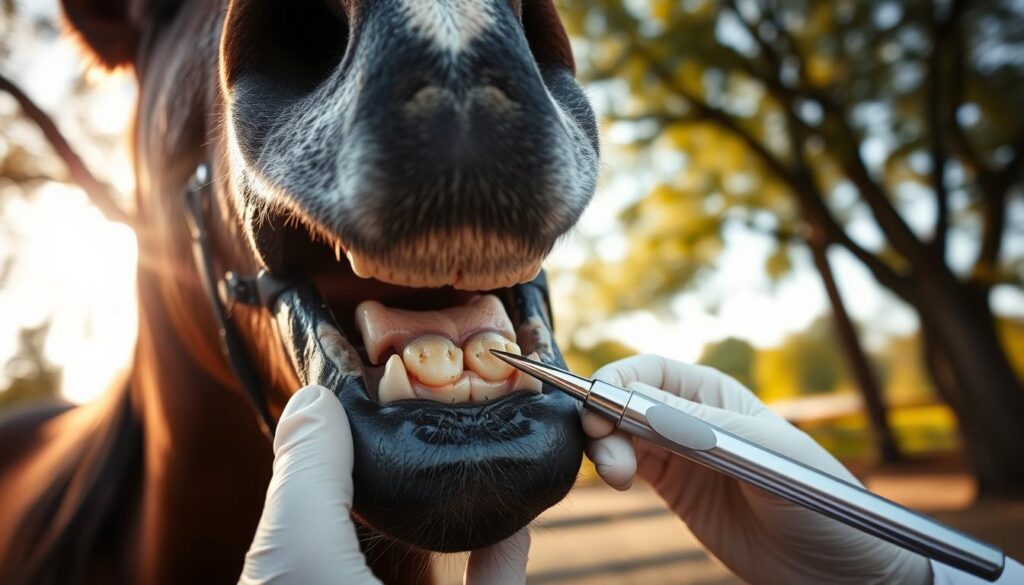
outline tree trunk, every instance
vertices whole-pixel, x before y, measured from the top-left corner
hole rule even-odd
[[[942,267],[915,274],[919,301],[915,307],[921,320],[926,362],[938,390],[950,405],[957,417],[963,442],[976,476],[980,497],[1024,497],[1024,390],[1000,342],[993,317],[986,301]]]
[[[886,408],[877,378],[860,343],[855,326],[846,310],[827,257],[827,247],[823,244],[812,241],[808,243],[811,250],[814,262],[822,278],[831,305],[838,338],[847,364],[861,394],[866,408],[876,449],[881,462],[892,463],[902,459],[895,436],[888,421]]]

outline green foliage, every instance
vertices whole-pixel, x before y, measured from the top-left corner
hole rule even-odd
[[[635,309],[662,309],[677,291],[695,284],[717,261],[723,225],[733,221],[776,236],[781,244],[764,269],[775,280],[793,269],[788,247],[812,229],[827,241],[853,250],[862,247],[843,232],[852,216],[875,217],[866,210],[889,205],[896,212],[936,197],[932,172],[939,151],[946,169],[944,186],[951,209],[948,226],[934,225],[943,241],[953,233],[976,239],[994,237],[982,219],[996,198],[985,178],[1009,169],[1024,147],[1024,67],[1010,55],[1024,53],[1024,15],[1009,1],[780,0],[682,1],[560,0],[560,6],[579,49],[581,76],[599,90],[594,94],[603,113],[612,172],[630,173],[651,186],[639,200],[627,206],[620,217],[628,242],[621,257],[592,260],[579,274],[590,286],[579,286],[578,305],[589,307],[592,322]],[[870,269],[901,274],[910,268],[905,249],[886,241],[862,251]],[[1020,256],[1001,255],[996,266],[979,256],[974,272],[980,283],[1021,282]],[[879,225],[888,240],[891,226]],[[1010,192],[1020,194],[1016,179]]]
[[[606,340],[598,343],[591,347],[583,348],[571,343],[567,348],[563,348],[565,358],[570,370],[580,375],[589,376],[602,366],[636,354],[635,350],[621,343]]]
[[[755,360],[757,356],[755,348],[746,341],[733,338],[728,338],[723,341],[706,346],[699,361],[701,364],[713,367],[731,376],[748,388],[757,391],[757,384],[754,377]]]
[[[806,330],[789,336],[779,346],[764,350],[758,354],[754,369],[754,375],[760,397],[767,401],[794,398],[802,395],[830,392],[838,389],[841,382],[847,381],[838,347],[835,342],[832,322],[828,319],[819,319]]]

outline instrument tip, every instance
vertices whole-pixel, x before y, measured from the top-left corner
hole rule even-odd
[[[491,349],[491,353],[508,364],[521,371],[570,394],[580,400],[585,400],[590,388],[591,381],[556,367],[521,356],[503,351]]]

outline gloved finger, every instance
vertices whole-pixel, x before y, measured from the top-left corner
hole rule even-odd
[[[300,390],[291,398],[280,419],[274,443],[275,457],[272,476],[257,532],[246,558],[241,583],[287,582],[306,583],[378,583],[366,565],[350,515],[353,491],[353,445],[348,419],[340,403],[332,393],[322,387],[312,386]]]
[[[752,423],[757,419],[748,415],[711,404],[695,401],[688,397],[682,397],[640,382],[633,382],[628,385],[629,389],[666,403],[705,421],[736,434],[752,440],[765,438],[758,436],[759,427],[752,427]]]
[[[293,476],[302,475],[307,488],[323,490],[332,494],[332,500],[338,501],[347,509],[351,507],[352,492],[353,444],[347,415],[337,398],[327,389],[317,386],[310,386],[300,390],[291,397],[279,420],[273,446],[275,455],[274,464],[274,477],[278,486],[286,482]]]
[[[623,432],[616,432],[602,438],[589,441],[585,447],[585,451],[589,459],[593,462],[600,477],[610,486],[619,491],[625,491],[631,487],[637,471],[637,461],[632,438]]]
[[[770,417],[747,414],[696,402],[667,393],[659,389],[637,382],[630,384],[631,389],[674,406],[704,421],[757,444],[824,471],[847,481],[858,483],[855,477],[829,453],[805,433],[775,414]],[[637,446],[638,451],[660,449],[642,441]]]
[[[637,381],[673,392],[677,390],[668,384],[667,375],[671,369],[673,362],[662,356],[649,354],[629,357],[603,366],[594,373],[592,378],[625,388],[629,383]]]
[[[528,528],[523,528],[511,537],[489,547],[473,551],[470,555],[464,576],[464,585],[511,585],[524,584],[526,580],[526,568],[528,560],[531,539]]]
[[[782,419],[769,410],[754,393],[732,377],[714,368],[702,365],[677,362],[674,365],[670,382],[675,390],[670,393],[690,401],[745,415],[758,416],[780,420]],[[667,391],[668,388],[650,385]]]
[[[590,439],[600,439],[612,433],[615,429],[615,425],[611,420],[592,411],[582,408],[580,413],[582,426],[585,433]]]
[[[594,374],[594,378],[626,388],[631,382],[640,382],[696,402],[747,414],[777,418],[754,394],[733,378],[713,368],[680,362],[656,355],[639,355],[608,364]],[[593,425],[594,432],[604,429],[600,426]]]

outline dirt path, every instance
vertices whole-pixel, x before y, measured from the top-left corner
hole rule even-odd
[[[592,484],[576,488],[566,500],[540,518],[532,533],[533,542],[528,570],[530,584],[610,585],[653,584],[721,585],[741,582],[704,553],[682,523],[665,509],[658,497],[645,485],[638,485],[628,492],[619,493],[600,485]],[[1024,503],[967,506],[974,494],[970,479],[961,473],[902,470],[875,474],[865,479],[867,484],[874,491],[932,515],[958,528],[1001,547],[1011,556],[1024,560]],[[438,565],[439,583],[460,584],[464,558],[453,556],[442,560]]]

